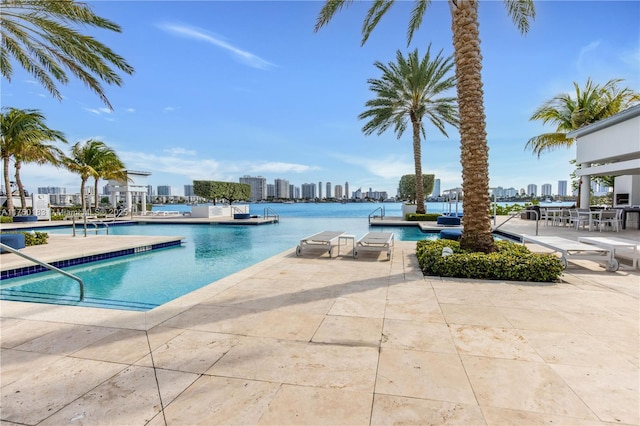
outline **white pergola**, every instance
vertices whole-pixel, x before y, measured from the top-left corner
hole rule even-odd
[[[126,170],[127,178],[128,178],[126,182],[121,182],[114,180],[110,180],[108,185],[113,206],[116,206],[121,193],[125,193],[125,200],[126,208],[129,213],[133,213],[133,196],[139,196],[141,201],[141,210],[144,214],[146,210],[147,178],[152,173],[141,171],[136,171]]]
[[[581,197],[578,204],[582,208],[588,208],[590,191],[591,176],[615,176],[614,199],[614,207],[627,207],[640,204],[640,104],[608,118],[567,133],[567,138],[576,138],[576,161],[580,166],[576,173],[581,177]]]

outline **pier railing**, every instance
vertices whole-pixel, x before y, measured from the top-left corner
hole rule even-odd
[[[370,225],[373,218],[374,219],[379,217],[381,220],[384,219],[385,214],[385,210],[384,206],[382,206],[377,208],[369,214],[368,219]],[[379,214],[375,214],[378,213],[379,211]]]
[[[279,222],[279,214],[269,207],[265,207],[264,210],[263,215],[264,219],[269,219],[272,217],[274,218],[276,222]]]

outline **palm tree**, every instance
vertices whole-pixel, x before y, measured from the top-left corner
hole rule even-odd
[[[35,142],[26,144],[22,148],[19,154],[16,154],[15,159],[15,177],[19,192],[22,206],[26,206],[26,197],[20,174],[21,167],[23,163],[51,164],[56,166],[60,166],[64,154],[60,149],[53,145],[37,141]]]
[[[442,97],[443,93],[455,87],[455,77],[449,74],[453,66],[452,57],[443,58],[441,50],[432,61],[429,45],[426,55],[420,60],[417,48],[405,58],[398,49],[395,63],[391,62],[387,65],[377,62],[373,63],[382,73],[381,79],[368,79],[369,89],[376,94],[376,98],[367,101],[365,105],[371,108],[359,115],[359,119],[368,119],[362,130],[367,136],[375,132],[379,135],[386,131],[391,125],[399,140],[410,122],[413,134],[413,147],[415,174],[416,213],[425,214],[423,179],[421,159],[421,136],[426,139],[426,132],[422,121],[425,117],[446,136],[445,123],[457,126],[458,118],[455,97]]]
[[[491,229],[488,168],[488,153],[481,73],[481,59],[477,0],[448,0],[452,19],[452,27],[460,123],[462,178],[462,184],[464,193],[463,208],[465,215],[461,246],[475,251],[488,252],[495,250]],[[534,18],[535,12],[532,0],[504,0],[508,13],[521,32],[526,33],[529,27],[529,20]],[[364,22],[362,31],[364,44],[375,27],[383,16],[393,4],[395,0],[375,0],[370,8]],[[320,12],[315,27],[315,32],[328,23],[336,13],[351,2],[351,0],[327,0]],[[420,26],[425,12],[431,1],[427,0],[416,0],[409,22],[407,37],[409,44],[414,33]]]
[[[94,178],[94,185],[95,207],[99,207],[98,184],[100,178],[107,179],[114,179],[120,182],[125,182],[129,180],[123,163],[113,149],[105,146],[103,149],[99,150],[97,157],[95,158],[96,162],[94,169],[96,170],[97,174]]]
[[[122,164],[113,150],[107,146],[104,142],[93,139],[83,142],[78,142],[72,147],[71,154],[65,161],[66,168],[70,171],[79,174],[81,178],[81,187],[80,187],[82,211],[85,215],[87,211],[86,207],[85,190],[87,180],[91,177],[95,178],[96,193],[97,195],[97,182],[100,177],[110,175],[110,173],[116,173],[115,169]]]
[[[542,134],[532,138],[525,144],[525,149],[531,149],[539,158],[542,153],[562,147],[572,147],[574,139],[565,137],[567,133],[597,121],[614,115],[640,102],[640,94],[628,88],[621,88],[617,85],[625,80],[619,79],[610,80],[602,86],[595,84],[589,77],[583,89],[574,81],[575,97],[568,93],[563,93],[555,96],[546,102],[534,112],[530,119],[541,121],[545,124],[552,124],[556,126],[555,132]]]
[[[67,75],[68,71],[96,93],[109,108],[113,109],[104,92],[100,81],[121,86],[122,80],[116,70],[132,75],[134,69],[125,60],[110,49],[92,37],[81,34],[73,26],[91,27],[121,32],[121,28],[115,23],[94,14],[88,5],[70,0],[0,0],[0,33],[1,37],[0,50],[0,71],[3,77],[10,81],[13,73],[11,58],[29,73],[51,93],[59,101],[62,97],[56,86],[56,81],[65,85],[69,80]]]
[[[5,107],[0,115],[0,152],[3,162],[4,181],[7,194],[7,208],[11,216],[15,215],[9,171],[11,159],[14,158],[16,167],[16,177],[21,196],[22,205],[23,209],[25,205],[24,193],[20,181],[20,166],[22,162],[29,162],[33,161],[41,163],[50,162],[57,165],[60,151],[51,145],[42,143],[46,141],[57,141],[66,142],[63,133],[51,129],[46,126],[44,116],[39,110],[21,109]]]

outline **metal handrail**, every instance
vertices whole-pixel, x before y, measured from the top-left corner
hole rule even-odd
[[[60,269],[54,266],[25,254],[5,244],[0,243],[0,247],[4,250],[8,251],[17,255],[33,262],[41,266],[59,273],[72,279],[79,283],[80,291],[80,301],[84,300],[84,284],[81,278]]]
[[[83,217],[83,222],[84,236],[87,237],[87,224],[91,224],[95,227],[96,235],[97,235],[99,230],[98,223],[104,225],[106,232],[107,236],[109,232],[109,228],[107,224],[99,219],[97,219],[90,221],[87,220],[87,216],[86,213]],[[75,214],[72,218],[72,236],[76,237],[76,227]]]
[[[385,211],[384,206],[382,206],[377,208],[369,214],[368,219],[370,225],[371,223],[372,218],[374,218],[379,217],[375,215],[375,214],[379,209],[380,211],[380,216],[378,216],[382,219],[384,219],[385,213]]]
[[[519,216],[522,212],[525,212],[525,210],[521,210],[516,212],[512,212],[508,215],[511,216],[508,218],[503,222],[494,228],[493,229],[494,232],[496,230],[506,223],[515,217]],[[535,210],[526,210],[527,213],[534,213],[536,217],[535,219],[536,223],[535,233],[536,237],[538,234],[539,222],[540,216],[539,218],[539,213]]]
[[[263,216],[266,220],[267,219],[272,216],[273,216],[277,223],[278,221],[279,223],[279,214],[269,207],[265,207],[264,209]]]

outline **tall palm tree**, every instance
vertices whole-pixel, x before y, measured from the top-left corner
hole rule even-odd
[[[365,104],[369,109],[359,115],[359,119],[368,119],[362,130],[368,136],[375,132],[379,135],[392,126],[399,140],[410,122],[413,134],[413,147],[415,174],[415,190],[417,206],[416,213],[425,214],[423,179],[421,155],[421,136],[426,140],[426,133],[422,118],[426,118],[446,136],[445,124],[458,126],[458,117],[455,97],[441,96],[455,86],[455,77],[449,74],[453,66],[452,57],[443,58],[441,50],[432,61],[429,45],[425,56],[420,59],[417,48],[405,58],[398,49],[395,62],[390,62],[386,65],[377,61],[373,65],[383,73],[380,79],[368,79],[369,89],[376,94],[376,98],[369,100]]]
[[[57,166],[61,164],[62,158],[64,158],[64,154],[57,146],[43,142],[37,141],[35,142],[25,144],[20,151],[20,153],[15,156],[15,177],[19,192],[22,206],[26,206],[26,197],[24,187],[22,183],[20,173],[22,164],[25,163],[50,164]]]
[[[122,80],[117,71],[132,74],[134,70],[123,58],[92,37],[84,35],[73,27],[91,27],[121,32],[121,28],[113,22],[94,14],[88,5],[70,0],[0,0],[0,36],[0,73],[10,81],[13,73],[11,58],[34,77],[40,83],[59,101],[62,97],[56,86],[56,81],[63,84],[68,83],[67,71],[80,80],[94,92],[109,108],[113,109],[104,92],[100,81],[121,86]]]
[[[9,169],[12,157],[16,164],[16,176],[19,180],[19,170],[21,162],[28,161],[45,162],[49,161],[53,164],[58,164],[57,156],[60,151],[51,145],[42,143],[46,141],[58,141],[66,143],[64,136],[61,132],[46,127],[44,114],[37,110],[4,107],[0,116],[0,153],[3,163],[4,181],[7,194],[7,207],[9,215],[13,216],[15,212],[12,195]],[[24,193],[21,191],[22,208],[25,206]],[[20,189],[21,183],[17,182]]]
[[[97,173],[94,177],[94,191],[95,201],[94,206],[99,207],[98,184],[100,178],[107,179],[114,179],[121,182],[125,182],[129,179],[126,172],[124,164],[113,149],[105,146],[104,148],[99,151],[95,159],[96,164],[94,168]]]
[[[491,229],[488,168],[488,153],[481,73],[481,59],[477,0],[448,0],[452,19],[452,28],[460,120],[462,183],[464,192],[463,207],[465,214],[461,246],[477,251],[488,252],[495,250]],[[532,0],[504,0],[508,13],[521,32],[526,33],[529,27],[529,20],[534,18],[535,12]],[[369,10],[364,22],[362,32],[362,45],[366,42],[369,36],[380,20],[393,4],[395,0],[375,0]],[[315,27],[315,31],[326,25],[338,11],[353,1],[351,0],[327,0],[320,12]],[[415,31],[420,27],[425,12],[430,4],[430,0],[416,0],[409,21],[407,37],[409,43]]]
[[[111,156],[112,150],[103,142],[95,139],[91,139],[84,142],[78,142],[72,147],[71,154],[65,161],[66,168],[71,172],[79,174],[81,178],[81,185],[80,189],[82,210],[83,214],[87,214],[85,191],[87,180],[92,176],[96,181],[96,187],[100,174],[100,168],[104,166],[103,163],[105,156]]]
[[[575,94],[563,93],[555,96],[546,102],[534,112],[530,119],[532,121],[541,121],[545,124],[555,125],[556,131],[539,135],[529,139],[524,148],[529,149],[539,157],[543,153],[562,147],[572,147],[574,139],[565,137],[567,133],[597,121],[614,115],[640,102],[640,94],[626,87],[621,88],[617,85],[625,80],[619,79],[613,79],[601,86],[594,83],[589,77],[583,89],[574,81]]]

